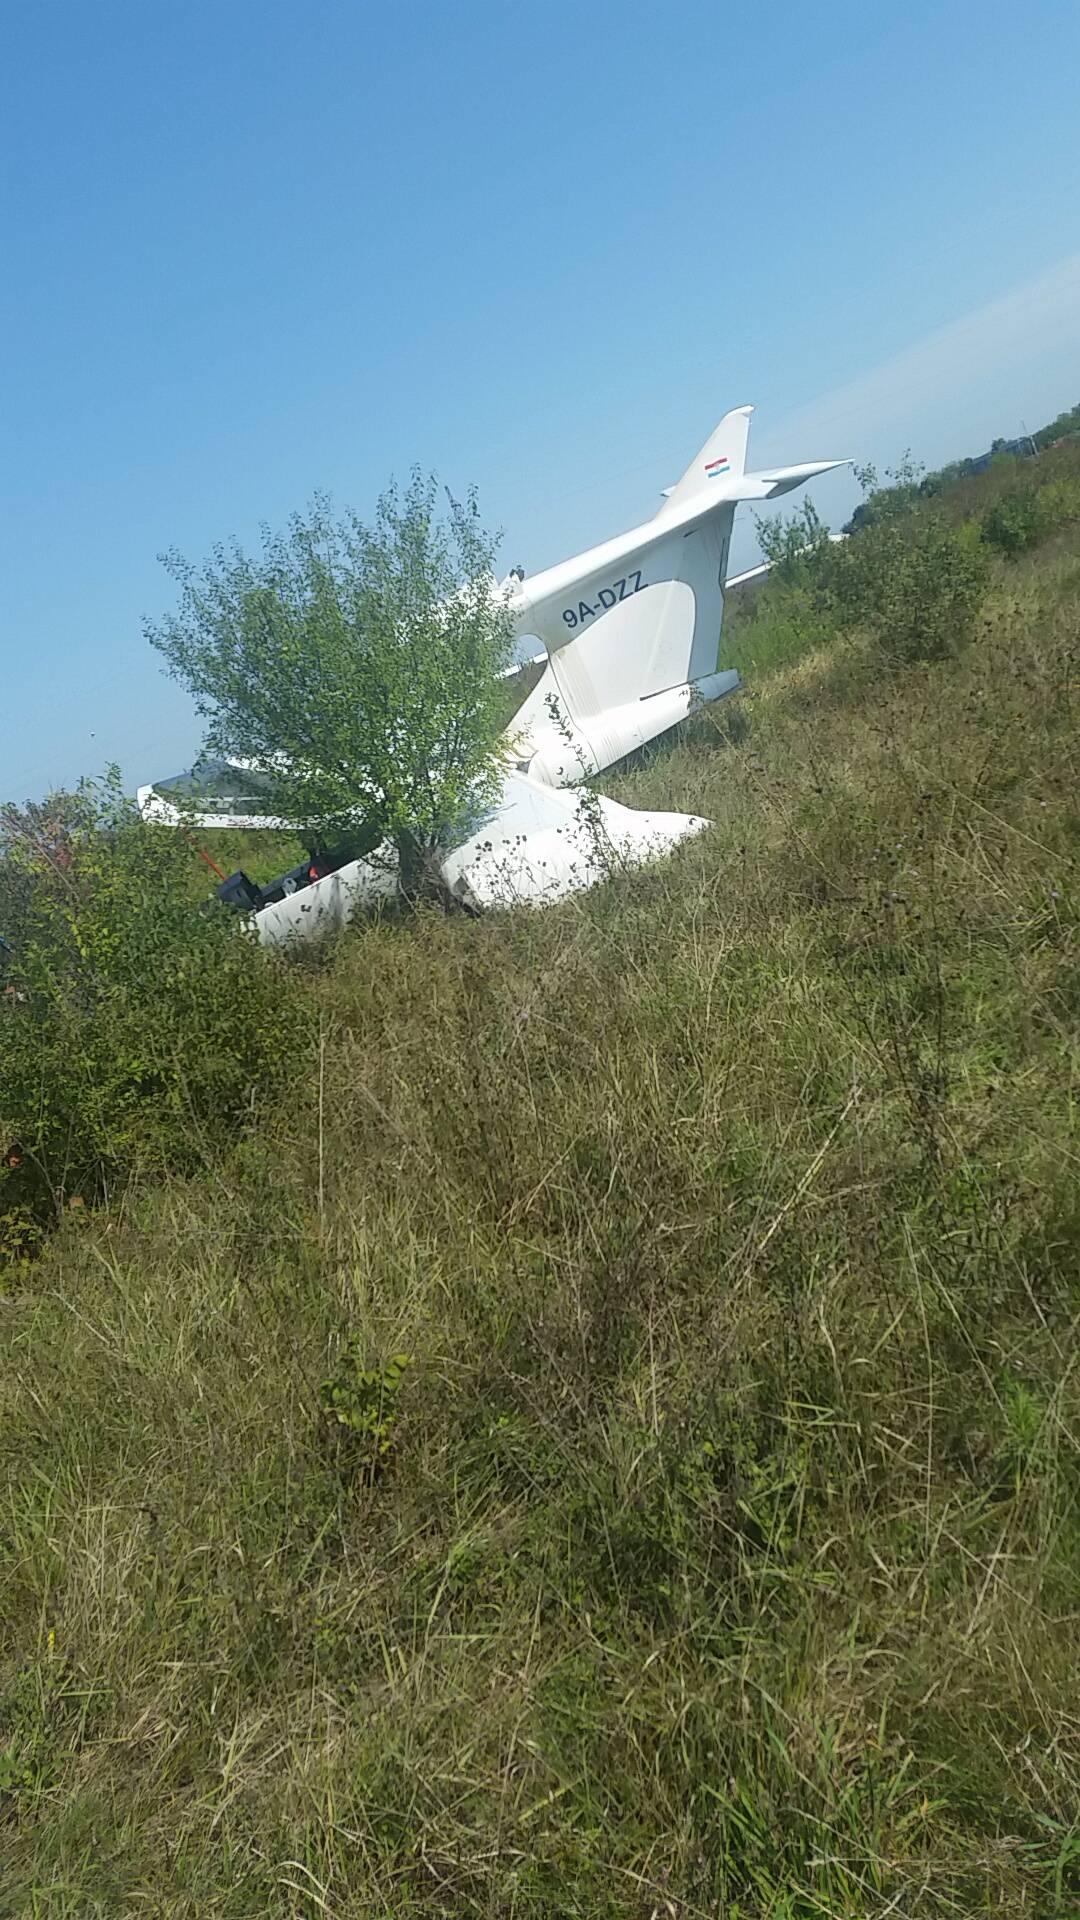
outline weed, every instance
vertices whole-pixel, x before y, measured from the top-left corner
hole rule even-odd
[[[323,1381],[320,1388],[320,1401],[326,1415],[336,1429],[344,1429],[352,1445],[350,1452],[362,1472],[369,1475],[382,1465],[392,1445],[397,1418],[398,1395],[407,1371],[412,1363],[410,1354],[396,1353],[381,1367],[363,1367],[355,1341],[349,1341],[346,1346],[335,1373]]]

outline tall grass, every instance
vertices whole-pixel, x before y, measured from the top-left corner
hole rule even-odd
[[[1071,1915],[1080,1910],[1078,1485],[1077,862],[1080,556],[1064,538],[998,576],[975,639],[959,656],[890,670],[865,634],[799,656],[616,782],[619,797],[706,813],[717,829],[663,864],[542,914],[357,927],[303,990],[290,1090],[210,1173],[130,1195],[117,1212],[67,1224],[24,1289],[2,1298],[4,1479],[0,1556],[0,1911],[30,1915],[684,1917]]]

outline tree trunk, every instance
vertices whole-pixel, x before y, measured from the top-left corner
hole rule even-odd
[[[423,905],[437,905],[445,912],[474,911],[452,893],[442,874],[438,849],[413,832],[401,831],[396,836],[399,897],[408,908],[415,909]]]
[[[399,868],[398,878],[400,895],[405,904],[414,909],[424,904],[448,904],[448,890],[440,872],[436,850],[420,836],[412,832],[402,831],[396,837]]]

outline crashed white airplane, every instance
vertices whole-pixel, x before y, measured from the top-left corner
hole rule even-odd
[[[473,908],[549,902],[592,884],[618,864],[652,859],[710,823],[694,816],[630,809],[600,797],[585,811],[569,787],[603,770],[683,720],[697,704],[717,699],[738,685],[738,673],[717,668],[728,554],[736,505],[773,499],[844,463],[833,460],[747,473],[750,406],[728,412],[650,521],[528,579],[515,572],[502,585],[516,638],[537,637],[546,652],[543,673],[506,732],[506,774],[497,803],[443,853],[439,871],[450,892]],[[332,931],[397,888],[391,864],[376,853],[327,870],[323,862],[306,863],[272,887],[259,889],[235,875],[221,893],[252,912],[261,940],[281,945]],[[138,802],[146,818],[223,827],[265,828],[289,825],[251,809],[259,775],[238,763],[221,764],[226,790],[193,810],[189,779],[140,788]]]

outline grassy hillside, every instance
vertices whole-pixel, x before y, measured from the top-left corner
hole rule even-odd
[[[542,914],[359,927],[296,990],[293,1079],[225,1159],[64,1226],[41,1262],[0,1297],[3,1500],[0,1516],[0,1913],[127,1915],[673,1919],[1080,1914],[1079,1193],[1077,1188],[1080,545],[1068,530],[996,574],[970,644],[938,660],[897,666],[858,628],[815,649],[803,602],[752,616],[797,625],[746,697],[700,715],[680,742],[610,783],[619,797],[707,813],[717,828],[664,865]]]

